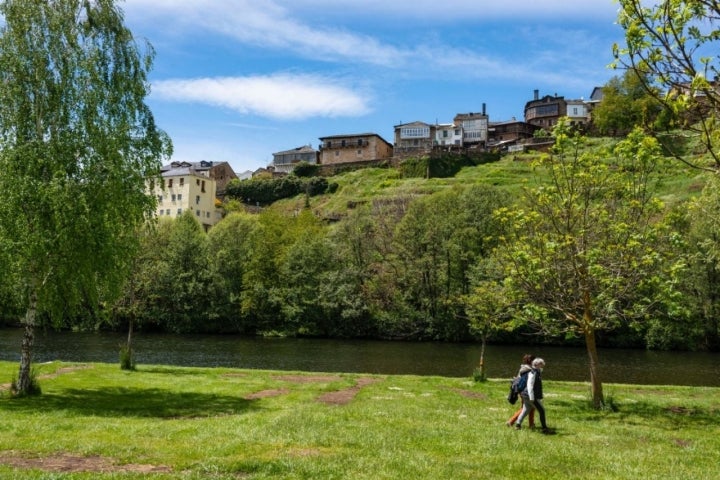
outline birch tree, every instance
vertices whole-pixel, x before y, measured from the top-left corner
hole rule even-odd
[[[152,65],[153,51],[148,44],[138,43],[124,25],[123,15],[112,0],[6,0],[0,3],[0,13],[4,18],[0,32],[0,190],[4,195],[0,207],[0,243],[12,259],[11,271],[18,276],[24,314],[20,367],[15,389],[19,395],[34,392],[31,370],[34,329],[47,318],[57,323],[71,318],[80,305],[98,305],[100,291],[112,296],[118,295],[128,269],[127,258],[136,243],[135,227],[154,211],[154,198],[146,194],[146,180],[158,174],[162,158],[170,154],[170,140],[157,128],[145,100],[149,90],[147,75]]]

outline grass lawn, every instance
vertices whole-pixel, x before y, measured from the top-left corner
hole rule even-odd
[[[595,412],[589,406],[587,384],[544,380],[548,423],[557,430],[553,436],[526,429],[517,432],[504,424],[515,408],[505,401],[508,379],[477,383],[468,378],[370,375],[172,367],[144,365],[129,373],[112,364],[73,364],[56,362],[36,366],[43,395],[20,399],[9,398],[6,384],[0,387],[0,479],[94,479],[98,478],[217,479],[563,479],[717,479],[720,447],[720,388],[605,385],[606,396],[611,399],[615,411]],[[9,382],[17,372],[18,364],[0,361],[0,383]]]

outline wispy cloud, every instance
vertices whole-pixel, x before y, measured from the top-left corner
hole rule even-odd
[[[260,2],[252,0],[217,1],[203,0],[128,0],[126,10],[138,20],[164,18],[159,28],[164,25],[176,31],[183,28],[196,30],[201,29],[221,34],[244,44],[255,45],[265,48],[285,49],[312,59],[334,61],[351,57],[358,61],[378,65],[390,65],[403,55],[399,49],[381,42],[371,36],[354,33],[343,29],[308,23],[293,16],[292,12],[277,2],[270,1]]]
[[[242,113],[284,120],[294,120],[315,117],[359,116],[368,113],[369,109],[366,97],[348,87],[326,79],[311,75],[299,75],[282,74],[270,76],[202,78],[192,79],[175,79],[159,81],[153,84],[153,96],[160,99],[204,104],[223,107]]]
[[[262,2],[251,0],[228,0],[220,2],[211,0],[127,0],[126,5],[130,14],[154,23],[154,27],[196,32],[203,31],[219,34],[242,45],[287,52],[312,60],[341,64],[345,67],[360,64],[398,72],[411,72],[415,74],[442,74],[503,79],[542,74],[542,64],[523,69],[529,60],[525,51],[515,52],[514,65],[509,69],[509,59],[498,56],[496,47],[483,53],[475,46],[450,45],[441,39],[428,39],[403,45],[401,38],[387,40],[343,28],[349,17],[372,18],[374,22],[395,21],[401,29],[403,19],[470,21],[478,23],[478,35],[473,41],[481,44],[488,32],[479,25],[508,21],[508,27],[518,28],[519,24],[541,18],[573,18],[570,26],[603,19],[610,24],[612,20],[612,0],[538,0],[530,4],[525,0],[506,0],[500,3],[479,2],[475,0],[446,0],[440,9],[436,0],[363,0],[270,0]],[[567,28],[542,37],[544,42],[550,41],[558,46],[567,35],[571,39],[563,44],[572,49],[577,30]],[[316,22],[311,12],[322,12],[326,22]],[[528,46],[537,43],[537,37],[527,39]]]
[[[286,4],[298,9],[324,10],[348,14],[373,16],[384,15],[400,15],[404,18],[425,19],[436,21],[474,20],[491,21],[506,19],[517,21],[560,18],[569,19],[613,19],[616,8],[612,0],[534,0],[530,2],[526,0],[505,0],[501,2],[493,2],[473,0],[444,0],[440,3],[436,0],[364,0],[360,3],[356,0],[275,0],[280,4]]]

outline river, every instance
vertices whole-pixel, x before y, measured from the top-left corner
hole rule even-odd
[[[414,343],[383,341],[244,337],[227,335],[141,334],[135,335],[136,360],[139,366],[153,364],[188,366],[243,368],[294,371],[429,375],[453,377],[470,377],[480,358],[480,344],[462,343]],[[707,386],[720,386],[718,371],[719,354],[703,352],[666,352],[620,349],[600,349],[601,379],[607,383],[620,383]],[[489,345],[485,354],[486,372],[490,378],[510,378],[516,373],[522,355],[527,351],[546,359],[545,380],[585,381],[589,380],[585,348],[504,346]],[[125,339],[124,334],[100,333],[40,332],[36,334],[33,362],[53,361],[119,363],[118,347]],[[19,361],[22,331],[18,329],[0,329],[0,360]]]

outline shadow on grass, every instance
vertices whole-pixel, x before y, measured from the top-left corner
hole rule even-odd
[[[179,392],[152,388],[146,389],[138,388],[114,387],[88,390],[74,389],[64,390],[62,394],[43,394],[37,397],[28,397],[20,399],[3,399],[0,403],[0,411],[27,412],[46,412],[51,410],[66,411],[78,414],[105,417],[132,417],[155,418],[205,418],[218,416],[242,414],[254,409],[254,401],[235,396],[207,394],[194,392]]]
[[[627,424],[640,423],[651,423],[658,427],[673,429],[685,427],[717,426],[718,409],[712,407],[705,408],[680,404],[671,406],[655,404],[651,402],[640,401],[632,402],[614,402],[612,410],[594,410],[588,400],[568,399],[553,399],[553,408],[572,412],[576,418],[588,421],[596,421],[602,418],[615,419]]]

